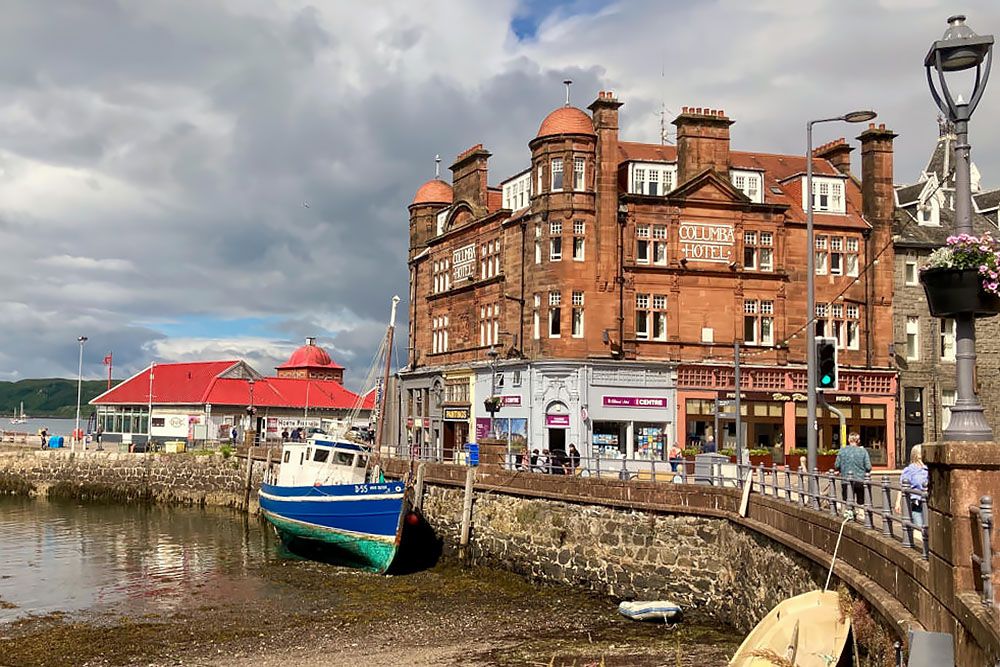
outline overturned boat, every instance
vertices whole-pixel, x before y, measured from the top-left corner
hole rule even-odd
[[[646,621],[677,622],[681,619],[682,611],[680,606],[670,601],[661,600],[657,601],[624,601],[620,603],[618,609],[619,613],[633,620]]]

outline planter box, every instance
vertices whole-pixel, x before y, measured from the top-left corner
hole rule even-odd
[[[1000,298],[983,290],[979,273],[973,269],[929,269],[920,273],[920,280],[923,285],[931,314],[937,317],[952,317],[965,313],[975,313],[975,317],[988,317],[1000,313]]]

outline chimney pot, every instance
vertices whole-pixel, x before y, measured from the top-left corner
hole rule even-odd
[[[880,123],[879,126],[879,128],[880,130],[884,130],[886,126],[885,125],[884,123]]]
[[[875,123],[869,123],[869,129],[875,129]]]

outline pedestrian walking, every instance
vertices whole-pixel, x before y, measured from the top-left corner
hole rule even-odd
[[[580,465],[581,455],[574,443],[570,443],[569,456],[570,474],[577,475]]]
[[[922,458],[922,445],[916,445],[911,449],[910,464],[905,467],[901,473],[900,478],[901,485],[909,485],[914,491],[926,491],[929,479],[928,469]],[[910,511],[912,522],[915,527],[922,527],[924,523],[924,497],[919,494],[905,494],[901,493],[896,502],[896,512],[899,513],[904,495],[909,495]]]
[[[848,498],[848,485],[853,493],[855,503],[860,506],[864,506],[865,494],[865,477],[872,469],[870,458],[867,450],[860,446],[860,434],[853,432],[849,435],[847,446],[841,448],[837,455],[834,467],[844,481],[841,486],[842,494],[842,499],[846,502]]]
[[[539,471],[539,450],[537,449],[533,449],[529,460],[530,467],[530,471]]]
[[[236,426],[233,426],[230,433],[231,444],[235,447],[237,443],[238,435],[238,430]]]
[[[677,473],[680,465],[683,460],[683,452],[675,441],[668,449],[668,460],[670,464],[672,472]]]
[[[48,432],[47,427],[43,427],[39,430],[39,434],[41,443],[41,448],[44,449],[47,447],[48,441]]]

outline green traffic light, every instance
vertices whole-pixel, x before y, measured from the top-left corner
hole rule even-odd
[[[828,386],[832,384],[832,377],[829,375],[823,375],[821,378],[821,384],[825,386]]]

